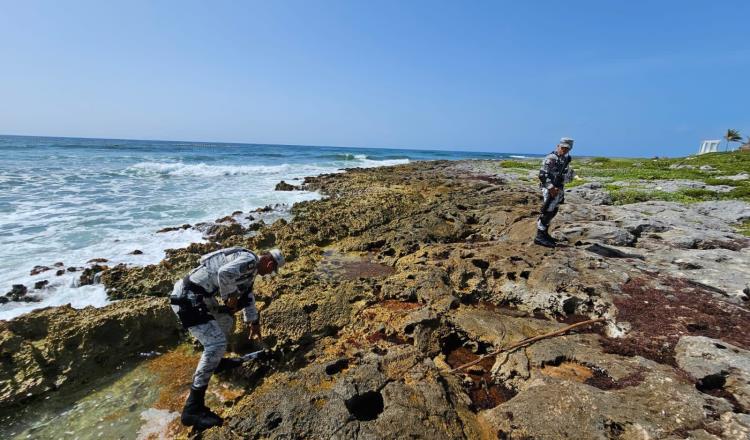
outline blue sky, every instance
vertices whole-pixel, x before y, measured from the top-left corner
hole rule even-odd
[[[52,2],[0,0],[0,133],[15,134],[380,147],[426,148],[507,152],[547,152],[562,135],[576,138],[576,154],[644,156],[688,154],[696,151],[702,139],[718,138],[730,127],[750,136],[750,37],[747,32],[750,9],[749,1],[476,1],[468,2],[374,1],[298,1],[236,2],[204,1]]]

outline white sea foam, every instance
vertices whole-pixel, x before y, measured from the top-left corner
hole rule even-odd
[[[257,176],[282,175],[286,174],[307,176],[330,172],[343,168],[360,167],[365,168],[396,165],[409,163],[409,159],[390,159],[380,160],[370,159],[365,155],[345,155],[354,159],[350,164],[347,160],[341,167],[333,166],[320,166],[309,164],[302,164],[298,165],[286,164],[261,166],[255,165],[209,165],[204,163],[194,164],[188,164],[177,162],[142,162],[131,166],[127,170],[143,173],[153,173],[170,176],[178,176],[213,177],[246,175]]]
[[[384,166],[391,166],[405,164],[410,163],[409,159],[399,159],[383,160],[379,160],[363,159],[358,166],[365,168],[368,168]]]
[[[217,177],[224,176],[251,175],[256,175],[279,174],[291,171],[293,167],[288,164],[273,165],[265,166],[243,165],[208,165],[204,163],[195,164],[152,162],[141,162],[130,167],[129,169],[138,172],[147,172],[173,176]]]
[[[150,408],[140,413],[141,418],[144,422],[144,424],[139,430],[137,434],[137,440],[143,440],[164,439],[171,438],[169,431],[169,426],[172,421],[179,417],[179,413],[161,409]]]
[[[74,287],[70,285],[58,286],[53,285],[51,288],[42,290],[39,294],[34,295],[40,297],[42,301],[29,303],[23,302],[11,302],[5,305],[0,311],[0,320],[8,320],[20,315],[39,308],[54,306],[60,306],[68,304],[75,308],[83,308],[88,306],[101,307],[109,303],[104,288],[100,285],[93,285],[78,287]]]

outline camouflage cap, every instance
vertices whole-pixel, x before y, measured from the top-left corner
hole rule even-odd
[[[564,138],[561,138],[558,145],[566,146],[567,147],[572,149],[574,143],[574,139],[566,137],[562,137]]]
[[[268,252],[272,257],[274,260],[276,264],[276,268],[277,270],[282,267],[285,263],[285,259],[282,253],[279,249],[273,249]]]

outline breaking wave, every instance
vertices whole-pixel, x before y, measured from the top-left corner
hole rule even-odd
[[[225,176],[250,175],[282,174],[294,170],[293,166],[286,164],[262,166],[258,165],[208,165],[204,163],[192,164],[187,164],[179,162],[142,162],[131,166],[127,170],[139,173],[152,173],[170,176],[220,177]]]
[[[255,175],[259,176],[295,174],[314,175],[334,171],[341,168],[359,167],[366,168],[404,164],[409,163],[409,159],[392,159],[380,160],[370,159],[365,155],[345,155],[353,158],[341,159],[328,163],[320,164],[302,164],[296,165],[287,163],[276,165],[209,165],[204,163],[190,164],[179,162],[141,162],[129,167],[128,171],[144,174],[159,174],[167,176],[182,177],[190,176],[197,177],[214,177],[248,175]]]

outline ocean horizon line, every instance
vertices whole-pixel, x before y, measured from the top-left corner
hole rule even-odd
[[[318,148],[391,150],[434,152],[443,152],[467,154],[507,155],[542,156],[548,153],[536,153],[470,150],[464,150],[459,147],[455,149],[428,147],[408,147],[394,146],[388,147],[325,145],[276,143],[244,142],[210,141],[203,141],[176,139],[151,139],[107,137],[69,136],[40,135],[18,134],[6,134],[0,133],[0,137],[28,138],[43,139],[60,139],[106,141],[147,142],[160,143],[177,143],[200,144],[227,146],[259,146],[282,147],[307,147]]]

